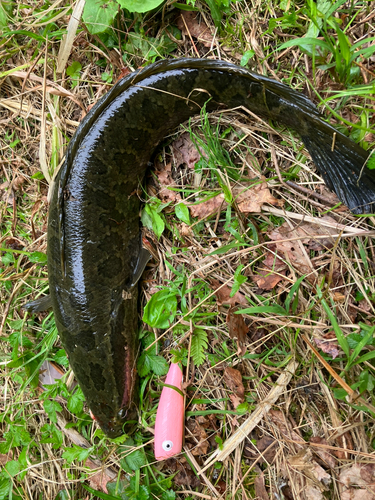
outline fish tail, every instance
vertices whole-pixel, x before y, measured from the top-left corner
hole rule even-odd
[[[320,119],[313,119],[303,128],[305,133],[301,133],[301,137],[314,162],[328,187],[335,192],[339,199],[348,206],[351,211],[356,214],[375,212],[375,171],[367,168],[366,164],[369,154],[356,143]]]

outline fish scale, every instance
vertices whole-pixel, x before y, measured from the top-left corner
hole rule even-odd
[[[178,59],[158,62],[128,76],[115,85],[90,111],[81,123],[69,145],[64,163],[54,181],[48,224],[48,265],[50,292],[58,330],[72,368],[95,418],[108,437],[115,437],[123,433],[123,424],[136,416],[136,361],[138,350],[138,292],[133,280],[142,248],[139,232],[139,200],[136,192],[157,144],[177,126],[199,112],[205,103],[209,111],[226,107],[244,107],[266,119],[271,119],[295,129],[300,135],[325,181],[355,213],[370,212],[375,202],[375,173],[367,169],[360,174],[368,154],[355,143],[323,121],[315,107],[306,97],[283,84],[227,62],[202,59]]]

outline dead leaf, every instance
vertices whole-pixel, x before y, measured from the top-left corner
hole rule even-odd
[[[342,470],[339,476],[339,484],[341,492],[341,500],[374,500],[375,496],[375,463],[365,464],[358,464],[358,463],[343,469]]]
[[[310,449],[301,449],[297,454],[293,456],[288,458],[288,462],[292,468],[296,470],[297,472],[302,473],[308,477],[312,482],[314,487],[320,489],[320,491],[327,491],[330,484],[331,484],[332,480],[331,476],[318,464],[313,459],[312,453]]]
[[[336,438],[337,447],[345,449],[343,450],[337,450],[333,452],[335,456],[339,459],[349,459],[350,455],[349,450],[353,450],[354,449],[354,445],[352,437],[350,432],[349,431]]]
[[[255,466],[255,470],[256,474],[254,481],[255,493],[255,497],[260,500],[269,500],[269,496],[266,489],[265,484],[264,474],[258,466]]]
[[[104,493],[108,494],[108,491],[106,486],[109,481],[113,480],[113,478],[108,475],[107,474],[105,469],[103,469],[95,474],[88,478],[89,483],[92,488],[99,489],[99,491],[103,491]],[[85,463],[86,467],[93,468],[91,469],[96,469],[97,465],[89,459],[87,459]]]
[[[256,445],[250,442],[245,445],[244,455],[252,460],[257,460],[260,454],[261,457],[259,461],[260,464],[272,464],[276,456],[276,450],[280,447],[280,443],[273,438],[266,435],[256,441]]]
[[[208,435],[205,428],[209,422],[207,419],[203,418],[204,421],[201,423],[196,419],[188,421],[187,425],[189,429],[191,434],[195,439],[187,439],[186,446],[190,448],[193,455],[196,456],[206,455],[208,451],[209,447]]]
[[[207,25],[203,21],[199,22],[199,14],[193,11],[188,11],[181,14],[177,21],[177,26],[182,32],[184,34],[198,39],[205,47],[210,48],[213,41],[213,37]]]
[[[165,462],[167,466],[172,472],[179,471],[173,480],[176,486],[188,486],[194,489],[199,487],[201,483],[199,477],[195,475],[190,466],[184,457],[180,457],[178,461],[173,458],[169,459]]]
[[[168,188],[177,186],[172,176],[171,170],[172,166],[170,162],[165,164],[158,163],[156,166],[155,173],[158,178],[161,188],[158,194],[161,199],[165,202],[171,201],[177,203],[181,201],[181,197],[179,193]]]
[[[339,231],[335,228],[324,225],[324,221],[335,226],[336,221],[330,217],[325,216],[320,219],[323,223],[302,223],[291,229],[289,223],[285,222],[279,227],[275,229],[268,234],[270,238],[276,242],[276,250],[297,269],[303,274],[308,274],[307,279],[311,282],[315,282],[316,278],[311,272],[311,262],[301,246],[301,242],[309,250],[320,250],[325,251],[333,246],[336,240],[329,236]],[[301,239],[301,241],[279,241],[282,240],[295,238],[309,236],[311,239]],[[337,278],[342,280],[342,271],[341,267],[337,266],[336,270]],[[325,239],[314,240],[314,236],[321,236],[327,235]],[[326,265],[330,265],[330,259],[327,259]]]
[[[278,283],[284,279],[285,273],[287,269],[287,264],[280,259],[273,251],[269,251],[261,265],[257,270],[258,275],[252,276],[253,281],[257,284],[260,289],[267,290],[272,290]]]
[[[26,246],[21,240],[10,237],[6,239],[6,247],[9,249],[17,250],[21,250]]]
[[[236,369],[230,367],[226,367],[223,374],[225,382],[228,387],[234,394],[240,398],[241,402],[245,401],[244,400],[245,390],[242,381],[242,376],[240,372]]]
[[[176,225],[180,234],[180,236],[187,238],[191,238],[193,235],[194,234],[192,228],[187,224],[182,222],[182,223]]]
[[[22,187],[25,181],[25,178],[22,176],[17,176],[13,181],[13,189],[16,191],[21,190],[22,192]]]
[[[337,462],[337,461],[333,455],[332,455],[328,449],[321,448],[317,447],[313,447],[313,450],[316,455],[318,455],[325,467],[332,469],[336,468]],[[328,442],[323,438],[317,436],[315,437],[311,437],[310,442],[313,443],[319,444],[328,445]]]
[[[4,466],[9,460],[13,460],[12,459],[10,452],[7,454],[0,454],[0,465]]]
[[[6,181],[0,185],[0,200],[5,202],[9,204],[9,205],[13,205],[13,202],[15,197],[13,188],[10,184],[10,183]]]
[[[314,338],[315,343],[323,352],[328,354],[334,359],[341,354],[335,333],[333,332],[329,332],[321,337],[323,339]]]
[[[215,484],[215,487],[220,494],[222,495],[226,492],[227,486],[226,482],[223,480],[219,480],[218,483]]]
[[[265,180],[260,183],[253,183],[245,188],[243,187],[234,187],[232,191],[236,201],[239,211],[245,213],[260,212],[263,205],[267,203],[275,206],[284,207],[284,200],[276,198],[272,196]]]
[[[117,78],[115,83],[122,79],[129,74],[131,73],[130,68],[126,67],[122,67],[119,74],[118,78]]]
[[[216,290],[215,293],[217,300],[218,307],[224,304],[230,305],[234,305],[238,304],[243,305],[249,305],[244,295],[238,292],[232,297],[230,297],[231,289],[228,285],[221,286],[223,285],[217,280],[213,279],[209,281],[213,290]]]
[[[305,489],[304,490],[305,494],[305,498],[309,500],[324,500],[324,498],[325,498],[320,490],[321,489],[319,489],[312,485],[307,485]]]
[[[65,375],[64,371],[55,363],[47,360],[48,361],[44,361],[40,369],[39,376],[39,385],[43,390],[45,385],[49,385],[54,383]]]
[[[236,408],[244,401],[241,401],[241,398],[234,394],[230,394],[229,397],[229,398],[231,401],[232,405],[234,409],[238,409]]]
[[[196,146],[192,140],[188,132],[183,132],[172,144],[172,149],[173,155],[176,161],[177,166],[184,164],[190,169],[194,170],[196,163],[200,160],[201,156],[207,156],[203,150],[198,150]]]
[[[306,443],[299,434],[298,434],[292,429],[291,424],[287,421],[285,416],[283,412],[275,410],[270,410],[269,413],[270,418],[277,427],[280,433],[289,440],[293,441],[294,445],[298,450],[301,446],[306,444]]]
[[[200,220],[214,214],[220,209],[224,209],[227,205],[224,201],[224,194],[220,194],[200,203],[196,204],[197,205],[187,204],[190,211],[192,217],[198,217]]]
[[[238,307],[231,306],[229,310],[227,315],[226,320],[228,327],[229,334],[232,339],[237,339],[241,343],[245,343],[248,331],[248,327],[245,322],[243,315],[239,314],[234,314]]]

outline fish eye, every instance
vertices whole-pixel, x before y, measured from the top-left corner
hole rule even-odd
[[[165,440],[167,441],[163,441],[162,446],[163,450],[166,451],[170,451],[173,447],[173,442],[169,440]]]

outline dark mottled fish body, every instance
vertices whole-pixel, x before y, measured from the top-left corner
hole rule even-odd
[[[50,289],[57,326],[72,367],[92,411],[104,431],[111,437],[120,435],[124,421],[136,414],[133,400],[136,375],[135,368],[138,346],[137,287],[131,286],[141,247],[139,232],[139,200],[135,192],[144,175],[153,151],[162,138],[182,122],[200,111],[201,106],[210,98],[207,109],[216,109],[223,104],[228,107],[242,106],[263,117],[274,119],[296,130],[301,136],[326,182],[354,212],[368,212],[375,201],[375,176],[366,169],[358,182],[359,173],[368,156],[364,150],[321,120],[316,108],[307,98],[284,85],[231,64],[218,61],[182,59],[159,62],[127,77],[114,86],[83,120],[69,146],[65,163],[57,175],[50,207],[48,231],[48,265]]]

